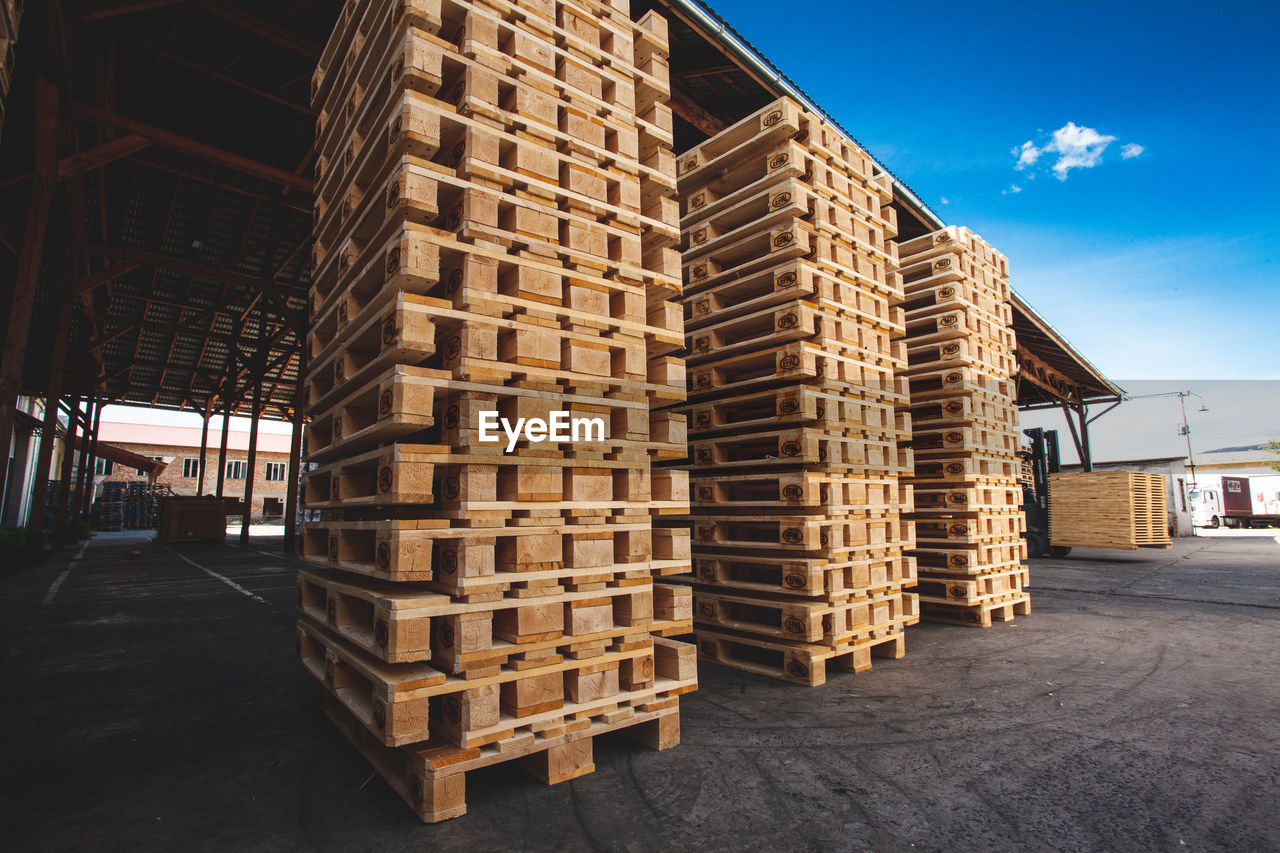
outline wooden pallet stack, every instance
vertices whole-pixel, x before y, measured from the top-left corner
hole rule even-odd
[[[592,772],[592,737],[619,729],[660,750],[679,741],[678,696],[696,688],[696,650],[668,638],[691,630],[691,596],[678,588],[653,586],[653,574],[689,571],[688,536],[652,528],[652,515],[688,511],[687,476],[677,471],[650,472],[651,459],[686,455],[683,419],[652,409],[684,398],[678,242],[665,20],[651,13],[633,23],[623,0],[354,0],[346,3],[314,77],[313,102],[318,114],[314,264],[308,356],[305,506],[320,518],[303,524],[299,547],[309,567],[298,578],[298,652],[306,668],[327,687],[327,713],[426,822],[464,814],[464,776],[470,769],[517,759],[551,784]],[[558,413],[602,422],[599,432],[566,443],[546,437]],[[530,424],[520,438],[491,441],[490,418]]]
[[[904,287],[914,475],[916,550],[923,619],[987,627],[997,620],[1030,613],[1020,478],[1018,413],[1013,378],[1016,369],[1007,259],[969,230],[952,226],[899,244]]]
[[[1049,492],[1050,544],[1056,547],[1135,549],[1140,547],[1171,548],[1167,502],[1167,481],[1165,475],[1132,471],[1054,472],[1049,475]]]
[[[904,627],[918,620],[913,560],[902,553],[911,544],[910,493],[898,481],[911,462],[897,445],[907,428],[894,409],[906,399],[902,312],[893,306],[901,295],[893,237],[896,232],[888,175],[877,172],[866,153],[783,97],[682,155],[678,161],[690,402],[676,410],[689,416],[692,515],[677,522],[693,530],[694,575],[664,579],[693,589],[695,630],[701,657],[806,685],[823,684],[828,666],[857,671],[869,668],[872,653],[901,657]]]
[[[0,0],[0,135],[2,135],[6,111],[6,104],[12,81],[16,57],[15,49],[24,8],[23,0]]]

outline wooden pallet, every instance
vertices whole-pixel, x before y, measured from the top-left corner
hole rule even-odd
[[[918,617],[915,595],[892,589],[860,594],[834,603],[830,601],[807,601],[791,597],[772,597],[760,594],[706,589],[696,585],[693,589],[695,630],[703,626],[745,632],[760,637],[770,637],[790,641],[812,643],[836,650],[871,632],[892,632],[916,621]]]
[[[651,528],[648,521],[625,521],[602,528],[585,519],[557,518],[538,519],[525,525],[452,526],[447,519],[305,521],[300,538],[301,559],[314,565],[396,582],[433,582],[435,590],[457,595],[477,595],[505,591],[515,586],[551,582],[603,582],[618,574],[662,573],[689,570],[689,535],[687,529]]]
[[[1027,559],[1026,541],[1019,536],[1003,540],[989,540],[976,543],[926,544],[916,543],[917,547],[910,552],[915,558],[920,572],[942,572],[966,574],[974,574],[1021,563]]]
[[[932,481],[915,481],[913,487],[916,509],[918,513],[941,513],[963,517],[973,513],[1017,513],[1021,511],[1023,497],[1021,487],[1014,484],[972,484],[966,485]]]
[[[304,667],[384,746],[401,746],[434,740],[463,748],[481,747],[523,734],[539,734],[627,707],[635,709],[681,696],[697,686],[691,645],[640,634],[615,642],[608,650],[581,658],[553,656],[552,662],[523,669],[504,667],[468,679],[451,677],[424,663],[388,664],[373,659],[321,626],[302,618],[297,625],[298,654]]]
[[[1026,567],[1018,567],[976,576],[938,575],[923,570],[919,576],[918,585],[921,604],[958,604],[969,606],[999,599],[1005,599],[1022,593],[1030,586],[1029,571]]]
[[[420,587],[362,579],[325,569],[301,572],[298,581],[299,611],[364,652],[388,663],[427,662],[440,671],[473,679],[503,666],[523,670],[555,662],[558,657],[586,658],[591,653],[635,635],[639,629],[658,637],[688,632],[693,603],[688,590],[673,586],[653,586],[648,577],[628,578],[616,576],[606,584],[552,585],[526,590],[527,595],[462,601]]]
[[[837,651],[814,644],[790,643],[762,638],[749,634],[725,631],[703,626],[697,633],[698,654],[700,658],[733,668],[811,687],[821,686],[826,683],[828,667],[843,671],[862,672],[871,668],[871,657],[881,657],[899,659],[905,655],[905,635],[901,632],[862,638]]]
[[[658,701],[608,712],[538,735],[523,733],[484,747],[463,748],[430,742],[412,747],[390,748],[380,743],[356,717],[327,693],[322,707],[331,720],[382,777],[425,823],[434,823],[465,815],[465,773],[502,762],[515,762],[548,784],[558,784],[593,772],[592,747],[594,737],[618,731],[654,749],[666,749],[679,744],[680,732],[677,700]]]
[[[693,559],[693,576],[699,585],[778,596],[783,595],[838,600],[862,593],[908,588],[916,584],[915,560],[908,556],[863,555],[839,560],[793,556],[773,556],[761,553],[718,553],[702,548]]]
[[[928,622],[936,622],[986,628],[992,627],[994,621],[1011,621],[1018,615],[1026,616],[1031,614],[1030,594],[1020,593],[1008,598],[965,605],[949,603],[921,602],[921,620]]]

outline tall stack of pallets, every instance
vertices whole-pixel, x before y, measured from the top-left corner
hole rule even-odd
[[[679,589],[653,586],[653,574],[689,571],[688,537],[651,527],[653,514],[688,511],[686,474],[649,469],[652,458],[685,456],[684,419],[652,409],[684,398],[678,238],[665,20],[652,14],[632,23],[623,0],[359,0],[346,4],[314,77],[313,102],[318,112],[314,262],[308,354],[305,506],[321,516],[302,527],[297,640],[302,663],[327,687],[326,712],[425,822],[465,813],[464,774],[471,769],[517,759],[552,784],[592,772],[592,737],[619,729],[660,750],[679,742],[678,696],[696,689],[696,650],[668,638],[691,630],[691,596]],[[547,436],[559,417],[584,427],[575,444]],[[529,427],[516,440],[490,430],[498,418]]]
[[[1020,477],[1018,414],[1013,376],[1016,370],[1007,259],[969,230],[952,226],[899,244],[904,286],[914,474],[916,548],[922,616],[927,620],[982,626],[1030,612]]]
[[[8,95],[12,82],[16,56],[15,51],[24,5],[22,0],[0,0],[0,136],[3,131]]]
[[[896,251],[890,239],[896,232],[888,175],[876,172],[868,155],[784,97],[680,156],[678,161],[690,402],[676,409],[689,415],[692,515],[679,522],[692,528],[694,573],[674,580],[693,589],[695,630],[701,657],[811,686],[824,683],[828,666],[862,672],[874,653],[899,658],[904,652],[904,627],[918,620],[913,561],[902,550],[911,546],[910,493],[898,480],[910,470],[909,450],[898,451],[908,427],[894,409],[906,401],[905,362]]]

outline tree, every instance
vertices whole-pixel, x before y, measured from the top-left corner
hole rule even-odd
[[[1271,441],[1266,444],[1266,449],[1278,457],[1265,463],[1274,470],[1280,471],[1280,441]]]

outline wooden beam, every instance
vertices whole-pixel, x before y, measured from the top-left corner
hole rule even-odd
[[[704,77],[715,76],[731,73],[738,71],[738,66],[734,65],[719,65],[710,67],[674,72],[670,73],[672,77],[681,80],[699,79]]]
[[[151,146],[151,141],[139,134],[129,134],[106,142],[93,148],[64,157],[59,160],[57,180],[61,182],[98,168]]]
[[[200,65],[182,56],[170,53],[150,44],[122,35],[122,40],[136,47],[150,52],[162,59],[188,68],[210,78],[247,92],[252,95],[275,103],[309,116],[314,116],[316,112],[307,105],[298,103],[276,94],[256,87],[217,71]]]
[[[1078,403],[1084,398],[1078,385],[1037,357],[1023,349],[1018,349],[1017,356],[1019,367],[1019,375],[1031,382],[1052,396],[1065,402]]]
[[[34,152],[34,179],[28,203],[24,234],[12,291],[6,335],[0,357],[0,453],[7,457],[16,413],[16,398],[21,388],[37,282],[42,265],[45,240],[51,211],[57,170],[58,90],[49,79],[39,76],[36,81]],[[7,465],[0,475],[0,493],[4,493]]]
[[[187,0],[133,0],[135,1],[115,4],[105,4],[82,12],[79,19],[83,22],[92,22],[180,4]]]
[[[320,58],[322,50],[320,46],[296,35],[291,31],[249,13],[242,7],[233,7],[211,2],[197,1],[194,5],[237,26],[315,62]]]
[[[673,91],[670,96],[669,105],[673,113],[710,137],[725,129],[727,125],[722,121],[716,118],[682,94]]]
[[[123,262],[110,266],[98,273],[83,277],[76,283],[75,295],[81,296],[138,268],[141,264],[134,262]]]
[[[76,274],[79,268],[77,253],[78,247],[73,244],[64,271],[63,291],[60,296],[49,368],[49,376],[45,391],[45,408],[41,438],[37,454],[35,478],[32,485],[29,516],[27,526],[29,532],[38,534],[43,525],[43,509],[47,501],[47,490],[58,423],[57,414],[62,397],[68,348],[64,343],[68,340],[75,299],[69,295],[74,289]]]
[[[230,282],[245,288],[262,291],[278,308],[282,318],[299,334],[305,334],[305,323],[301,315],[301,309],[295,310],[288,305],[287,298],[305,298],[306,291],[294,284],[270,280],[247,274],[168,257],[160,254],[139,249],[93,245],[88,249],[90,253],[118,260],[129,261],[190,276]]]
[[[142,136],[159,146],[245,174],[260,178],[286,187],[308,193],[313,193],[313,182],[310,178],[201,142],[171,131],[151,125],[78,101],[74,106],[76,116],[81,119],[112,127],[124,132]]]
[[[218,172],[190,159],[181,165],[165,161],[154,148],[131,156],[130,161],[161,171],[239,193],[248,197],[264,201],[281,201],[282,206],[311,218],[313,212],[310,204],[290,202],[273,189],[257,185],[257,179],[251,179],[241,173],[234,173],[237,180],[229,179],[233,173]]]

